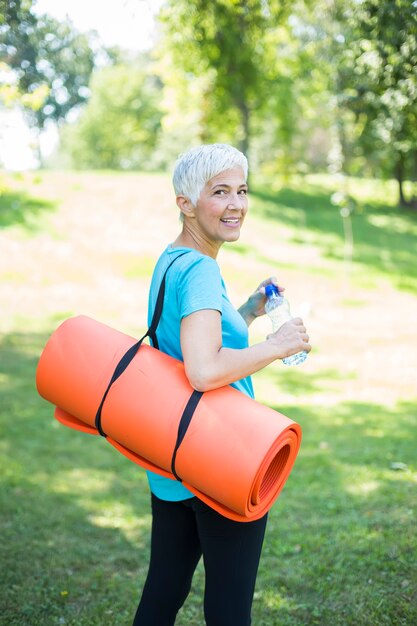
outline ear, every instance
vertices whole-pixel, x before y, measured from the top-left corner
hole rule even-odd
[[[191,201],[188,197],[180,195],[176,197],[176,203],[182,214],[186,217],[193,217],[195,216],[194,211],[194,207]]]

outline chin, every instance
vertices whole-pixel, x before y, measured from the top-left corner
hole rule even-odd
[[[238,240],[240,238],[241,232],[240,228],[235,232],[231,233],[231,238],[234,240]]]
[[[224,239],[224,242],[228,243],[232,243],[239,240],[240,236],[240,233],[231,233],[228,237]]]

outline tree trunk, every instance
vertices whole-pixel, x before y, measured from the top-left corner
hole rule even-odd
[[[405,208],[403,207],[407,207],[407,202],[404,193],[404,189],[403,185],[404,181],[404,158],[401,152],[398,156],[397,162],[395,170],[395,176],[398,184],[399,196],[399,206]]]
[[[241,115],[241,120],[243,135],[241,139],[237,144],[237,148],[248,158],[248,154],[250,142],[250,109],[242,99],[237,105]],[[250,170],[247,177],[247,184],[250,185]]]
[[[249,148],[250,140],[250,111],[248,107],[245,102],[241,101],[238,105],[241,116],[242,129],[243,133],[242,139],[238,143],[238,147],[241,152],[247,156]]]
[[[417,198],[413,192],[412,193],[410,199],[407,199],[405,193],[404,189],[405,173],[405,164],[404,155],[401,153],[399,153],[396,167],[395,172],[395,176],[398,184],[399,194],[399,206],[402,208],[406,208],[410,209],[417,210]],[[415,166],[417,167],[417,152],[413,154]]]
[[[413,168],[412,185],[413,183],[412,190],[413,188],[411,201],[412,207],[413,209],[417,210],[417,196],[416,192],[417,180],[417,150],[415,150],[413,156]]]
[[[42,169],[44,165],[44,161],[42,152],[41,147],[41,132],[42,132],[40,127],[37,127],[34,132],[34,149],[35,155],[38,161],[38,169]]]

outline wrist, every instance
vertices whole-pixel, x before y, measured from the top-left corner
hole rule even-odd
[[[248,301],[247,300],[238,310],[238,311],[248,326],[253,322],[256,317],[252,311]]]
[[[265,343],[267,344],[269,353],[270,353],[274,360],[281,359],[285,358],[286,354],[281,342],[277,340],[273,333],[267,336]]]

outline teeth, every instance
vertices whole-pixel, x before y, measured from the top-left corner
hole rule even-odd
[[[221,221],[231,223],[235,223],[239,222],[239,219],[238,218],[234,218],[228,219],[225,218],[221,219]]]

